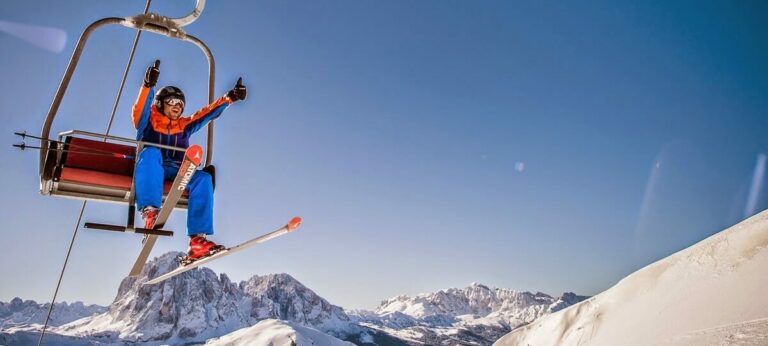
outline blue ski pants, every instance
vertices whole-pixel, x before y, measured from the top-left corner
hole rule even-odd
[[[164,180],[173,180],[176,176],[179,169],[178,165],[164,165],[160,149],[155,147],[148,147],[143,149],[139,156],[135,172],[136,202],[139,210],[147,206],[160,207],[162,202]],[[204,234],[210,235],[214,233],[213,224],[213,187],[211,175],[205,171],[197,170],[187,186],[189,203],[187,213],[187,235]]]

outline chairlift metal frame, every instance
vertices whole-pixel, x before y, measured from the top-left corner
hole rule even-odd
[[[145,230],[134,228],[135,200],[135,188],[132,175],[130,191],[122,193],[113,189],[96,186],[92,184],[71,182],[62,182],[57,175],[66,165],[66,144],[73,138],[82,138],[87,137],[100,139],[104,142],[119,143],[123,145],[135,145],[135,159],[145,146],[153,146],[173,150],[186,150],[181,148],[144,142],[122,137],[77,130],[72,130],[60,133],[57,141],[48,140],[52,125],[87,42],[93,32],[97,29],[111,25],[118,25],[136,30],[150,32],[194,44],[202,50],[208,62],[208,103],[214,102],[215,74],[215,60],[209,47],[199,39],[185,32],[182,27],[194,22],[200,15],[205,5],[205,0],[197,0],[195,7],[189,15],[179,18],[170,18],[154,13],[141,14],[124,18],[110,17],[100,19],[87,26],[81,35],[74,50],[45,119],[40,136],[41,140],[39,162],[40,192],[45,195],[117,203],[127,203],[129,207],[128,221],[124,231],[146,233]],[[207,139],[204,165],[208,166],[212,163],[214,122],[207,124]],[[176,207],[185,208],[187,203],[185,198]],[[150,234],[169,235],[167,231],[150,233]]]

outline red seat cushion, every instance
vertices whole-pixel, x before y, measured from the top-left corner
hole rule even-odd
[[[72,167],[63,167],[59,178],[61,181],[82,183],[99,186],[117,188],[127,191],[131,189],[132,177],[130,176],[122,175]]]
[[[86,184],[97,186],[120,189],[126,191],[126,192],[130,190],[133,177],[124,175],[97,171],[86,169],[71,167],[62,167],[59,180],[64,182]],[[164,193],[167,194],[172,184],[172,181],[164,181]],[[184,191],[184,196],[188,196],[188,191]]]
[[[132,146],[94,140],[72,137],[69,138],[68,150],[61,165],[65,166],[72,167],[130,176],[132,175],[135,162],[134,158],[136,148]]]

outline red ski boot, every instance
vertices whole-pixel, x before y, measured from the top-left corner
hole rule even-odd
[[[148,229],[152,229],[160,209],[152,206],[147,206],[141,209],[141,214],[142,218],[145,223],[144,228]]]
[[[188,253],[184,260],[190,263],[194,261],[211,255],[226,248],[222,245],[218,245],[211,241],[207,239],[204,234],[198,234],[190,238]]]

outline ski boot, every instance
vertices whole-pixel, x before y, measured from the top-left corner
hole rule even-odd
[[[190,238],[188,254],[180,259],[181,265],[187,265],[195,261],[212,255],[225,249],[223,245],[218,245],[207,239],[204,234],[198,234]]]
[[[159,213],[160,209],[153,206],[147,206],[141,209],[141,215],[144,222],[144,228],[149,229],[153,229],[154,224],[157,217]]]

